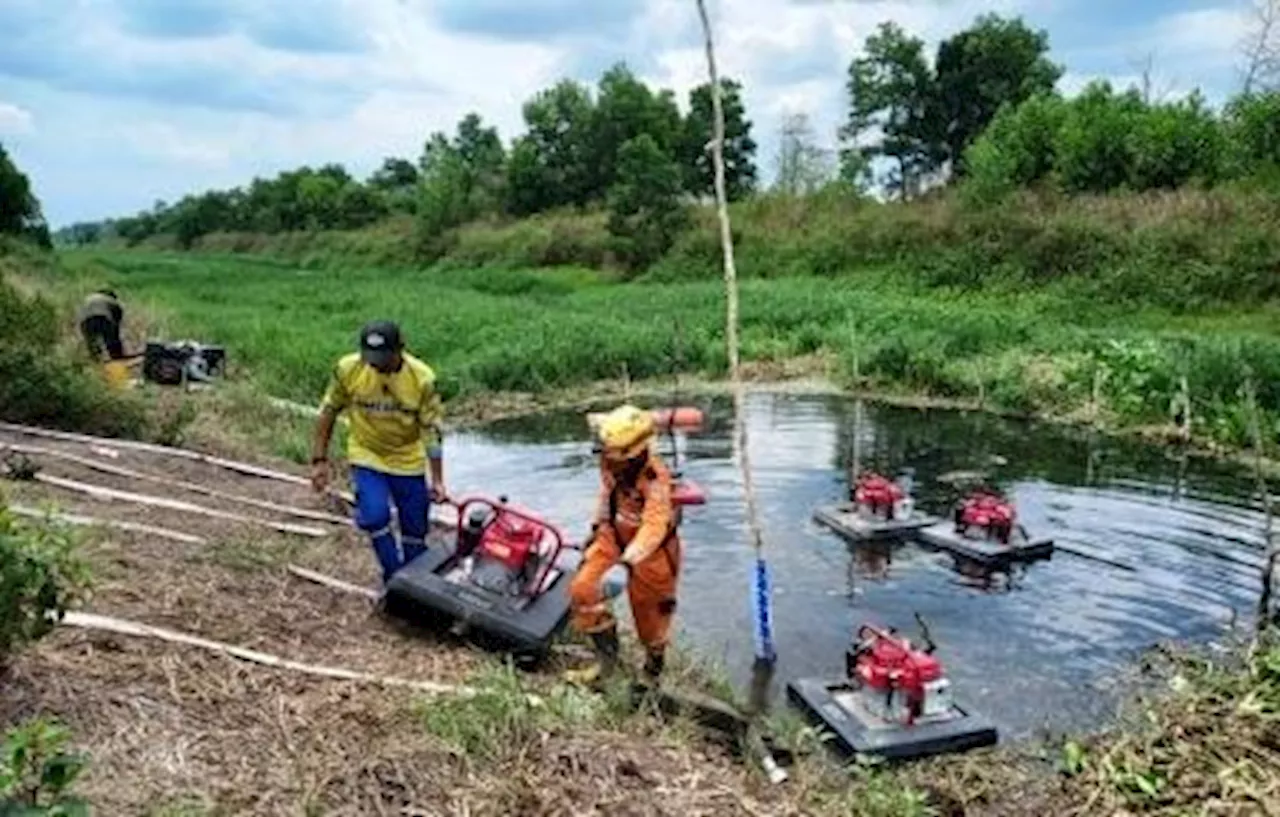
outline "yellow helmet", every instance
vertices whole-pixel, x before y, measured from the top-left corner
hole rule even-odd
[[[629,460],[646,451],[656,434],[656,425],[651,413],[631,405],[623,405],[604,415],[600,420],[596,429],[602,455],[607,459],[618,460]]]

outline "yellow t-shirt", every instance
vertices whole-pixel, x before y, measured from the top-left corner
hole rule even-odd
[[[322,403],[323,407],[347,412],[349,417],[348,458],[350,464],[398,475],[415,475],[424,473],[427,456],[438,457],[441,451],[443,406],[435,387],[435,375],[432,369],[420,360],[408,354],[403,354],[403,364],[397,372],[384,374],[364,363],[357,352],[340,358],[334,369]]]

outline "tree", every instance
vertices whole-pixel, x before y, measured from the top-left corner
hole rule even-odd
[[[609,192],[609,231],[615,240],[619,256],[631,271],[642,269],[657,261],[672,245],[678,236],[689,225],[689,212],[680,200],[683,182],[680,167],[661,147],[652,135],[645,133],[623,144],[618,154],[618,179]]]
[[[603,198],[617,179],[619,155],[623,145],[643,134],[649,135],[664,154],[675,157],[682,135],[683,122],[672,92],[665,90],[655,93],[634,75],[626,65],[620,63],[609,69],[600,80],[592,118],[591,139],[593,144],[591,198]]]
[[[1280,0],[1250,0],[1250,20],[1242,45],[1246,62],[1242,93],[1247,96],[1257,91],[1270,91],[1280,89]]]
[[[904,198],[917,189],[922,176],[936,168],[940,159],[937,121],[931,118],[934,89],[933,78],[924,55],[924,42],[918,38],[909,37],[895,23],[882,23],[877,32],[866,40],[866,54],[850,64],[847,87],[851,103],[848,121],[840,134],[846,145],[844,152],[845,178],[869,173],[873,161],[880,156],[890,159],[897,165],[888,186],[898,189]],[[874,129],[880,132],[880,143],[864,144],[865,136]]]
[[[528,131],[513,150],[520,151],[519,164],[514,173],[509,169],[507,181],[509,188],[507,199],[516,215],[525,215],[564,205],[587,205],[596,192],[596,174],[591,165],[597,153],[593,143],[594,103],[586,88],[570,80],[564,80],[550,89],[540,92],[525,104],[523,112]]]
[[[382,191],[392,191],[415,185],[419,180],[418,168],[411,162],[403,158],[387,157],[383,162],[379,169],[372,174],[368,181],[369,186]]]
[[[482,118],[477,113],[469,113],[458,124],[454,143],[454,147],[464,167],[464,192],[473,217],[483,212],[495,211],[502,202],[506,159],[505,151],[496,128],[484,126]]]
[[[807,195],[815,192],[833,179],[834,171],[831,153],[817,145],[809,116],[803,112],[790,115],[784,120],[781,129],[775,189],[789,195]]]
[[[1029,29],[1020,18],[1006,19],[994,14],[979,16],[971,27],[940,43],[935,62],[936,84],[936,107],[931,116],[945,146],[945,156],[939,157],[951,162],[953,174],[964,175],[964,152],[980,135],[1004,104],[1017,105],[1039,93],[1051,93],[1064,69],[1048,60],[1049,41],[1046,31]]]
[[[438,255],[441,246],[440,239],[450,229],[464,223],[473,217],[466,193],[468,172],[459,153],[449,147],[442,152],[424,169],[417,208],[418,224],[421,240],[428,255]]]
[[[1230,147],[1226,154],[1230,157],[1230,175],[1237,178],[1248,178],[1273,184],[1280,180],[1280,91],[1264,94],[1252,93],[1239,96],[1227,105],[1223,118],[1224,131]]]
[[[507,166],[505,208],[509,213],[519,216],[531,215],[544,209],[554,197],[543,187],[552,176],[551,169],[546,166],[543,153],[535,142],[526,135],[516,139],[512,146]]]
[[[433,240],[449,229],[498,209],[503,202],[506,179],[506,155],[496,128],[486,127],[478,114],[470,113],[459,122],[452,142],[441,132],[433,133],[426,142],[421,160],[420,193],[416,209],[425,240]]]
[[[725,123],[724,159],[726,194],[729,201],[739,200],[755,190],[758,176],[755,160],[757,145],[750,135],[752,124],[746,115],[741,93],[742,85],[728,78],[720,80],[722,109]],[[712,195],[714,191],[714,171],[708,146],[713,133],[711,84],[705,83],[690,91],[690,112],[684,122],[679,150],[679,159],[685,175],[684,185],[686,191],[697,196]]]
[[[28,177],[18,169],[0,143],[0,233],[26,237],[46,248],[52,247],[51,237],[41,211],[40,203],[33,192]]]

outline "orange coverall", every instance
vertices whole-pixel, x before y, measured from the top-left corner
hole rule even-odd
[[[633,484],[620,484],[606,466],[602,468],[602,487],[593,540],[586,551],[584,560],[570,587],[574,628],[585,634],[600,633],[617,626],[608,602],[603,596],[601,585],[604,574],[621,560],[633,565],[628,594],[638,636],[650,654],[659,655],[665,650],[676,605],[676,586],[684,548],[676,531],[676,510],[671,501],[672,477],[666,466],[652,454]]]

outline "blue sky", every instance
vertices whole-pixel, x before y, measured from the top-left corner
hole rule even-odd
[[[693,0],[0,0],[0,140],[30,176],[52,225],[127,213],[194,191],[235,185],[305,163],[341,162],[362,177],[389,155],[416,158],[429,131],[448,129],[467,111],[478,110],[509,138],[519,131],[521,102],[562,75],[593,81],[606,66],[623,59],[649,81],[683,92],[706,79]],[[1245,30],[1248,0],[712,0],[722,71],[745,82],[765,176],[769,175],[779,124],[789,113],[808,113],[821,140],[830,144],[842,116],[844,71],[875,24],[891,18],[932,44],[987,11],[1019,15],[1050,33],[1054,58],[1067,68],[1062,87],[1070,93],[1095,76],[1129,85],[1150,62],[1156,92],[1175,96],[1198,86],[1215,102],[1239,86],[1238,44]]]

